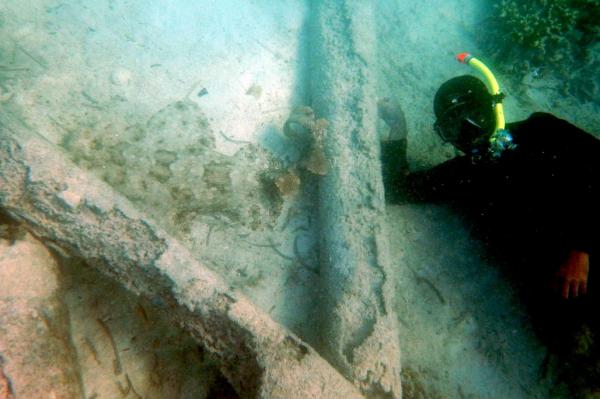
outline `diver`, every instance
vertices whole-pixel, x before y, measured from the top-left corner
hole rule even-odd
[[[491,72],[478,60],[465,53],[460,55],[458,60],[475,67],[483,73],[491,89],[491,93],[483,81],[471,75],[455,77],[442,84],[434,97],[435,130],[442,141],[450,143],[464,154],[425,171],[409,173],[406,158],[406,135],[399,126],[398,106],[387,99],[379,103],[379,115],[390,127],[390,140],[381,142],[382,171],[387,199],[391,203],[437,201],[457,204],[480,222],[482,238],[500,253],[510,253],[519,265],[514,271],[533,296],[548,292],[541,288],[553,285],[564,298],[576,298],[592,290],[588,285],[594,273],[589,267],[598,247],[599,213],[600,140],[570,123],[547,113],[534,113],[526,120],[505,125],[500,90]]]

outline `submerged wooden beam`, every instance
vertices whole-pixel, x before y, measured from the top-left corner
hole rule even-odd
[[[46,141],[8,113],[4,111],[0,116],[0,206],[17,219],[25,223],[30,231],[48,245],[83,259],[137,294],[145,296],[158,307],[164,309],[173,322],[182,326],[218,359],[223,373],[242,398],[362,398],[358,390],[325,361],[309,346],[293,334],[275,322],[242,295],[230,289],[220,277],[199,262],[179,243],[146,217],[135,210],[129,202],[92,174],[78,168],[68,160],[61,150]]]
[[[325,292],[321,328],[321,342],[316,345],[323,355],[327,359],[358,385],[367,397],[386,398],[400,398],[400,348],[396,317],[392,307],[394,291],[385,221],[385,205],[379,158],[379,139],[376,132],[377,114],[377,94],[375,88],[375,50],[377,46],[372,2],[361,0],[312,0],[310,70],[312,107],[317,117],[327,119],[329,123],[323,144],[330,165],[328,174],[323,176],[320,185],[321,258],[323,262],[322,272]]]

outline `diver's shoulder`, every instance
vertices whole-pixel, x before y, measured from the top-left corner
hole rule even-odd
[[[544,112],[535,112],[530,115],[527,119],[517,122],[510,124],[516,127],[537,127],[535,128],[544,127],[555,127],[558,125],[565,123],[570,124],[568,121],[561,119],[550,113]]]
[[[558,117],[553,114],[545,112],[534,112],[527,120],[532,124],[549,129],[558,129],[562,130],[566,129],[571,130],[578,130],[582,132],[584,131],[567,120]]]
[[[579,127],[564,119],[562,119],[550,113],[544,112],[534,112],[526,119],[521,121],[508,124],[509,131],[519,134],[527,133],[528,134],[542,134],[549,136],[556,134],[562,135],[566,134],[571,135],[578,135],[593,136]]]
[[[552,114],[543,112],[537,112],[532,114],[526,119],[522,121],[508,124],[507,127],[513,136],[515,144],[525,148],[547,148],[549,147],[556,148],[562,151],[568,148],[572,151],[591,153],[600,153],[600,140],[593,135],[587,132],[568,121],[560,118]]]
[[[555,121],[562,120],[553,114],[546,112],[534,112],[529,116],[528,120],[539,121]]]

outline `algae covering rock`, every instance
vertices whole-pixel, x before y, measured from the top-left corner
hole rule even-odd
[[[108,134],[98,131],[84,130],[71,132],[64,137],[62,143],[77,163],[100,174],[102,178],[134,202],[136,206],[152,215],[168,229],[175,232],[187,231],[194,220],[210,219],[213,224],[216,219],[226,224],[237,223],[252,230],[262,230],[272,226],[281,212],[282,199],[273,193],[271,182],[261,177],[270,173],[275,174],[282,169],[280,163],[258,146],[249,143],[232,156],[224,155],[216,151],[214,134],[206,118],[197,105],[191,102],[178,101],[167,106],[155,114],[144,125],[133,125],[121,134]]]
[[[493,0],[495,27],[511,39],[505,41],[508,45],[528,50],[533,57],[531,61],[538,63],[549,60],[553,62],[558,62],[571,58],[585,58],[588,54],[590,45],[597,41],[600,30],[600,3],[596,0],[527,0],[523,1],[509,0]]]
[[[587,100],[597,101],[599,86],[597,72],[600,65],[600,59],[598,42],[600,38],[600,0],[494,0],[489,3],[491,7],[489,18],[490,23],[486,24],[487,35],[481,35],[483,48],[496,60],[497,65],[520,77],[532,71],[536,75],[553,72],[565,80],[565,91]]]

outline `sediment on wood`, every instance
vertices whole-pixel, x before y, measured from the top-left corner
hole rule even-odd
[[[362,398],[358,390],[325,361],[307,344],[270,318],[242,295],[230,289],[221,278],[198,261],[179,243],[167,234],[150,219],[136,211],[129,202],[92,174],[76,167],[59,149],[42,138],[9,113],[0,114],[0,206],[13,217],[23,222],[31,232],[52,248],[83,259],[133,292],[148,298],[156,307],[164,309],[173,322],[182,326],[220,362],[220,369],[242,398]]]
[[[374,74],[376,41],[372,2],[357,0],[321,0],[312,2],[310,59],[312,108],[318,118],[325,118],[329,122],[323,145],[329,164],[328,173],[321,178],[319,190],[322,271],[325,296],[321,318],[321,339],[318,348],[324,356],[358,386],[367,397],[382,398],[400,398],[400,348],[396,319],[391,307],[393,292],[388,243],[384,218],[385,205],[379,157],[379,139],[376,132],[377,114],[377,97]]]

